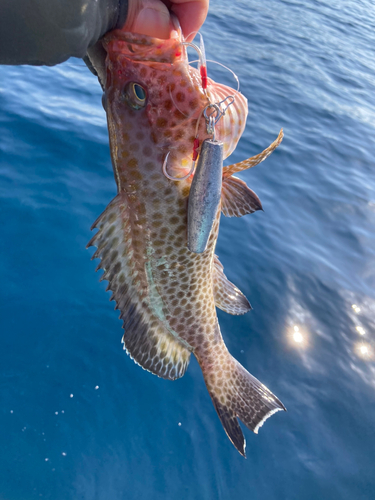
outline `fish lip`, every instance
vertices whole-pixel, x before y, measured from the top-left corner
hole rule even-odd
[[[184,46],[181,33],[178,34],[178,37],[166,39],[161,39],[139,34],[126,32],[119,30],[113,30],[105,35],[102,39],[102,43],[104,48],[111,58],[111,54],[118,54],[132,61],[138,61],[165,64],[188,63],[187,51]]]
[[[107,42],[111,40],[119,40],[127,42],[136,45],[144,46],[163,45],[167,44],[171,42],[176,42],[181,45],[183,42],[181,34],[176,38],[162,39],[141,34],[129,32],[124,31],[120,29],[116,29],[109,32],[103,37],[103,41]]]

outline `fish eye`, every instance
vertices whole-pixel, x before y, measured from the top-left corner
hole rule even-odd
[[[134,82],[128,82],[125,87],[124,94],[124,98],[127,104],[133,109],[137,110],[141,109],[145,106],[147,98],[146,89],[139,84]]]

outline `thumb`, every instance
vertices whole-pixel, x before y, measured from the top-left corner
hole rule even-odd
[[[170,15],[168,8],[161,0],[133,0],[133,2],[129,2],[129,9],[126,23],[122,29],[126,31],[163,39],[169,39],[171,30]]]

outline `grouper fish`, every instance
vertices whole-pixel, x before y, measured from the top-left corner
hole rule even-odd
[[[245,440],[237,418],[256,433],[265,420],[276,411],[285,409],[282,403],[229,353],[221,334],[216,313],[216,306],[230,314],[243,314],[251,309],[249,302],[236,286],[228,280],[214,251],[218,235],[220,214],[238,217],[261,209],[260,198],[233,174],[262,162],[281,142],[283,133],[263,152],[247,160],[223,168],[221,201],[209,236],[207,248],[203,253],[192,253],[187,246],[187,218],[189,193],[194,173],[182,180],[172,180],[163,173],[163,165],[168,154],[167,170],[170,176],[181,179],[190,172],[195,147],[210,136],[202,113],[208,104],[221,102],[229,96],[234,96],[234,101],[228,106],[215,127],[215,138],[223,143],[224,159],[233,152],[246,124],[247,99],[237,91],[208,79],[203,86],[201,72],[189,65],[186,49],[181,34],[173,30],[170,40],[162,40],[116,30],[104,36],[103,46],[107,53],[104,105],[107,115],[111,155],[118,194],[91,227],[99,229],[87,245],[98,247],[92,257],[101,259],[97,268],[105,271],[101,278],[106,280],[122,319],[124,332],[122,340],[127,353],[143,368],[164,379],[174,380],[184,375],[192,353],[197,358],[209,393],[222,424],[230,440],[241,454],[245,456]]]

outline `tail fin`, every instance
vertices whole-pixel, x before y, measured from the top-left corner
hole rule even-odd
[[[231,356],[225,348],[225,353],[220,352],[220,356],[214,356],[218,363],[206,364],[200,361],[207,388],[222,424],[229,438],[240,454],[246,457],[245,450],[246,442],[238,422],[237,417],[251,430],[257,434],[258,430],[269,417],[278,411],[287,409],[265,386],[249,373],[245,369],[240,363]]]

